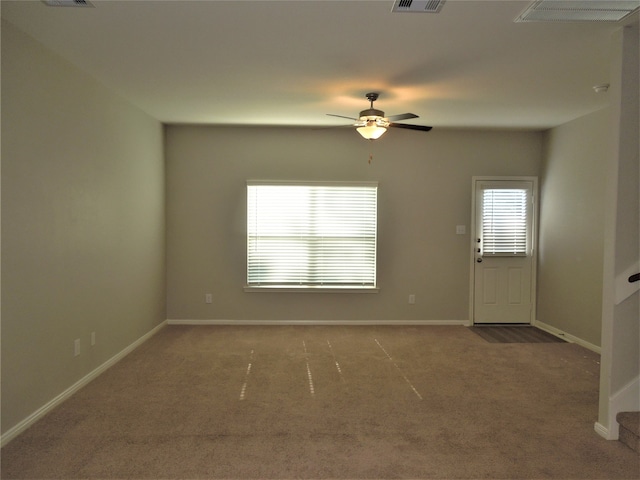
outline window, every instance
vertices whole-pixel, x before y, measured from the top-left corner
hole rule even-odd
[[[247,286],[262,288],[371,288],[376,288],[377,183],[333,183],[329,184],[309,183],[279,183],[247,182]]]
[[[529,190],[516,188],[484,188],[482,192],[482,215],[481,220],[482,226],[481,231],[483,240],[482,245],[483,255],[527,255],[528,249],[528,232]]]

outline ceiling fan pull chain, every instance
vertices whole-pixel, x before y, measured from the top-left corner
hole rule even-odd
[[[368,161],[368,165],[369,163],[370,165],[373,158],[373,153],[370,153]]]

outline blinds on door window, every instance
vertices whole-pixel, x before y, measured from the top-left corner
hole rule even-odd
[[[247,285],[251,287],[376,287],[377,184],[370,183],[342,184],[268,184],[256,182],[247,182]]]
[[[483,190],[482,205],[482,249],[483,255],[526,255],[528,251],[527,233],[528,221],[527,217],[528,211],[528,189],[488,189]]]

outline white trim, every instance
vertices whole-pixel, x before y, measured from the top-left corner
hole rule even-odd
[[[250,286],[244,285],[244,292],[253,293],[334,293],[357,293],[374,294],[379,293],[379,288],[375,287],[337,287],[303,286],[299,287],[287,286]]]
[[[538,320],[533,323],[534,326],[565,340],[571,343],[575,343],[588,349],[596,353],[601,354],[601,347],[600,347],[580,338],[565,332],[552,326]]]
[[[290,186],[343,186],[366,187],[379,187],[379,181],[326,181],[320,180],[316,181],[302,180],[281,180],[249,179],[245,181],[247,186],[275,185]]]
[[[75,383],[24,419],[1,436],[0,442],[0,446],[4,447],[8,443],[56,407],[119,361],[161,330],[167,324],[166,320],[157,326],[111,358]]]
[[[273,326],[282,325],[315,325],[370,326],[402,326],[421,325],[444,326],[469,326],[468,320],[364,320],[360,321],[356,320],[241,320],[219,319],[167,319],[167,325],[269,325]]]
[[[614,438],[610,437],[610,433],[608,429],[598,422],[595,422],[594,426],[594,430],[601,436],[605,439],[608,440],[615,440],[618,438]]]

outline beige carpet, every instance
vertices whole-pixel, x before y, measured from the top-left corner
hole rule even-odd
[[[571,343],[491,344],[464,327],[324,327],[304,326],[194,327],[172,326],[165,329],[2,449],[2,478],[112,478],[178,479],[251,478],[613,479],[640,478],[639,456],[622,444],[603,440],[592,429],[597,416],[599,356]]]

